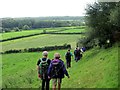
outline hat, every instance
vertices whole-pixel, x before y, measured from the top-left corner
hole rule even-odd
[[[54,56],[54,58],[60,58],[60,54],[59,53],[55,53]]]
[[[48,54],[48,52],[47,51],[43,51],[42,55],[45,56],[49,55]]]

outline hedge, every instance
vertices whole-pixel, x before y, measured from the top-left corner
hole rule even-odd
[[[11,41],[9,40],[21,39],[22,38],[34,36],[44,34],[86,34],[84,32],[78,33],[62,33],[55,31],[51,32],[40,33],[32,34],[24,36],[20,36],[11,38],[0,40],[0,42]]]
[[[40,48],[41,47],[35,48],[27,48],[29,49],[25,48],[27,49],[15,50],[9,50],[4,52],[0,52],[0,54],[5,54],[16,53],[20,53],[29,52],[33,52],[46,51],[58,50],[67,49],[71,49],[71,45],[69,44],[63,44],[65,45],[57,46],[58,45],[52,46],[47,46]]]

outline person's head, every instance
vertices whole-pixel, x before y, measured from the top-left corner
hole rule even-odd
[[[44,56],[42,57],[47,57],[48,56],[48,52],[47,51],[43,51],[42,55]]]
[[[59,53],[55,53],[54,56],[55,59],[59,59],[60,58],[60,54]]]
[[[68,52],[70,52],[70,49],[68,49]]]
[[[78,50],[81,48],[77,47],[77,51]]]

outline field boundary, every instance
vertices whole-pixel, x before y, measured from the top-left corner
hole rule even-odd
[[[56,45],[54,46],[50,46],[40,47],[42,48],[39,47],[35,48],[31,48],[19,49],[20,50],[15,49],[9,50],[2,52],[0,52],[0,54],[6,54],[15,53],[19,53],[32,52],[46,51],[58,50],[67,49],[71,49],[71,45],[69,44],[66,44],[62,45],[58,45],[60,46]]]
[[[14,40],[24,38],[34,36],[45,34],[65,34],[63,35],[68,34],[72,34],[70,35],[75,34],[85,34],[85,32],[77,33],[62,33],[58,32],[60,33],[55,33],[55,31],[51,32],[40,33],[32,34],[24,36],[15,37],[6,39],[0,40],[0,42],[2,42]]]

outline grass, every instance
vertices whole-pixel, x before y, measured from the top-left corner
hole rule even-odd
[[[27,87],[25,88],[30,87],[28,88],[32,87],[37,88],[39,86],[40,82],[37,77],[36,64],[38,59],[41,57],[42,53],[41,52],[39,53],[27,53],[13,54],[9,54],[3,55],[2,62],[3,60],[2,67],[3,72],[2,74],[3,78],[2,76],[3,80],[3,87],[11,88],[14,87],[24,88]],[[62,57],[64,54],[65,50],[61,50],[63,51],[53,51],[49,52],[49,58],[53,58],[54,52],[58,52],[62,53]]]
[[[85,29],[68,29],[70,30],[61,31],[61,33],[78,33],[85,32]]]
[[[72,58],[72,68],[68,69],[68,71],[70,75],[70,79],[66,78],[63,79],[62,84],[62,88],[117,88],[118,86],[118,48],[115,44],[113,47],[106,49],[100,49],[96,47],[92,49],[87,51],[83,54],[83,58],[78,62],[76,63],[74,60],[74,58]],[[36,65],[37,61],[41,56],[42,58],[42,52],[38,52],[34,53],[27,53],[7,54],[3,54],[2,57],[2,84],[3,88],[38,88],[40,85],[41,87],[41,80],[38,79],[37,74]],[[72,53],[74,48],[75,48],[77,39],[83,37],[80,35],[49,35],[45,34],[47,35],[42,35],[24,38],[10,41],[5,42],[1,42],[0,45],[2,45],[2,49],[4,50],[15,49],[21,49],[33,47],[41,47],[46,46],[61,45],[67,43],[71,44],[72,46]],[[55,52],[59,52],[61,54],[61,58],[65,61],[64,55],[67,50],[58,50],[54,51],[50,51],[49,54],[49,58],[52,59]],[[80,27],[70,27],[68,30],[66,26],[66,31],[67,31],[75,29],[76,31],[80,29]],[[54,29],[49,28],[49,30],[51,30],[52,31]],[[62,30],[64,28],[59,28],[59,30]],[[50,84],[52,83],[50,80]]]
[[[50,35],[44,34],[46,35],[42,35],[30,37],[20,39],[4,42],[2,42],[2,47],[3,45],[2,50],[4,51],[12,49],[21,49],[33,47],[40,47],[49,46],[58,45],[62,45],[66,43],[68,43],[72,45],[72,48],[75,48],[76,44],[76,41],[83,36],[79,35],[73,35],[75,36],[71,35]]]
[[[23,30],[23,31],[19,31],[19,32],[7,32],[7,33],[2,33],[2,34],[0,34],[1,37],[0,38],[2,41],[3,39],[13,38],[13,37],[26,36],[26,35],[31,35],[31,34],[42,33],[43,32],[43,30],[46,30],[46,32],[53,32],[53,31],[58,31],[59,32],[60,30],[69,30],[69,29],[78,28],[78,27],[58,27],[58,28],[40,28],[40,29],[34,29],[34,30]],[[81,26],[82,27],[82,26]],[[80,28],[80,27],[79,27]]]
[[[0,34],[2,35],[2,39],[6,39],[20,36],[24,36],[32,34],[41,33],[43,32],[42,28],[41,30],[26,30],[18,32],[11,32]]]
[[[74,63],[71,69],[69,69],[70,74],[71,76],[70,80],[71,82],[69,86],[69,84],[65,84],[69,81],[67,80],[69,79],[65,78],[62,85],[63,88],[68,87],[66,88],[71,88],[72,85],[72,88],[117,88],[118,86],[118,54],[117,49],[119,48],[115,47],[114,47],[112,48],[106,50],[106,49],[101,50],[97,49],[96,48],[86,52],[84,55],[82,60],[77,63]]]
[[[72,66],[68,71],[70,75],[70,79],[69,80],[66,76],[63,80],[62,83],[62,88],[117,88],[118,86],[118,50],[117,46],[113,46],[112,48],[106,49],[102,49],[94,48],[88,51],[87,51],[83,54],[83,58],[77,63],[75,62],[73,58],[72,59]],[[2,56],[2,60],[3,64],[2,63],[2,68],[3,74],[2,72],[3,84],[2,82],[3,87],[10,88],[39,88],[37,87],[41,86],[41,79],[40,81],[37,77],[37,74],[36,65],[38,58],[42,57],[41,54],[42,54],[41,52],[39,53],[35,52],[37,53],[27,53],[9,54],[5,54]],[[52,59],[55,52],[59,52],[61,54],[61,58],[65,61],[64,55],[66,51],[67,50],[56,50],[58,51],[53,51],[49,52],[49,58]],[[51,81],[50,83],[52,83]],[[72,51],[73,53],[73,50]],[[50,86],[51,88],[51,85]]]

